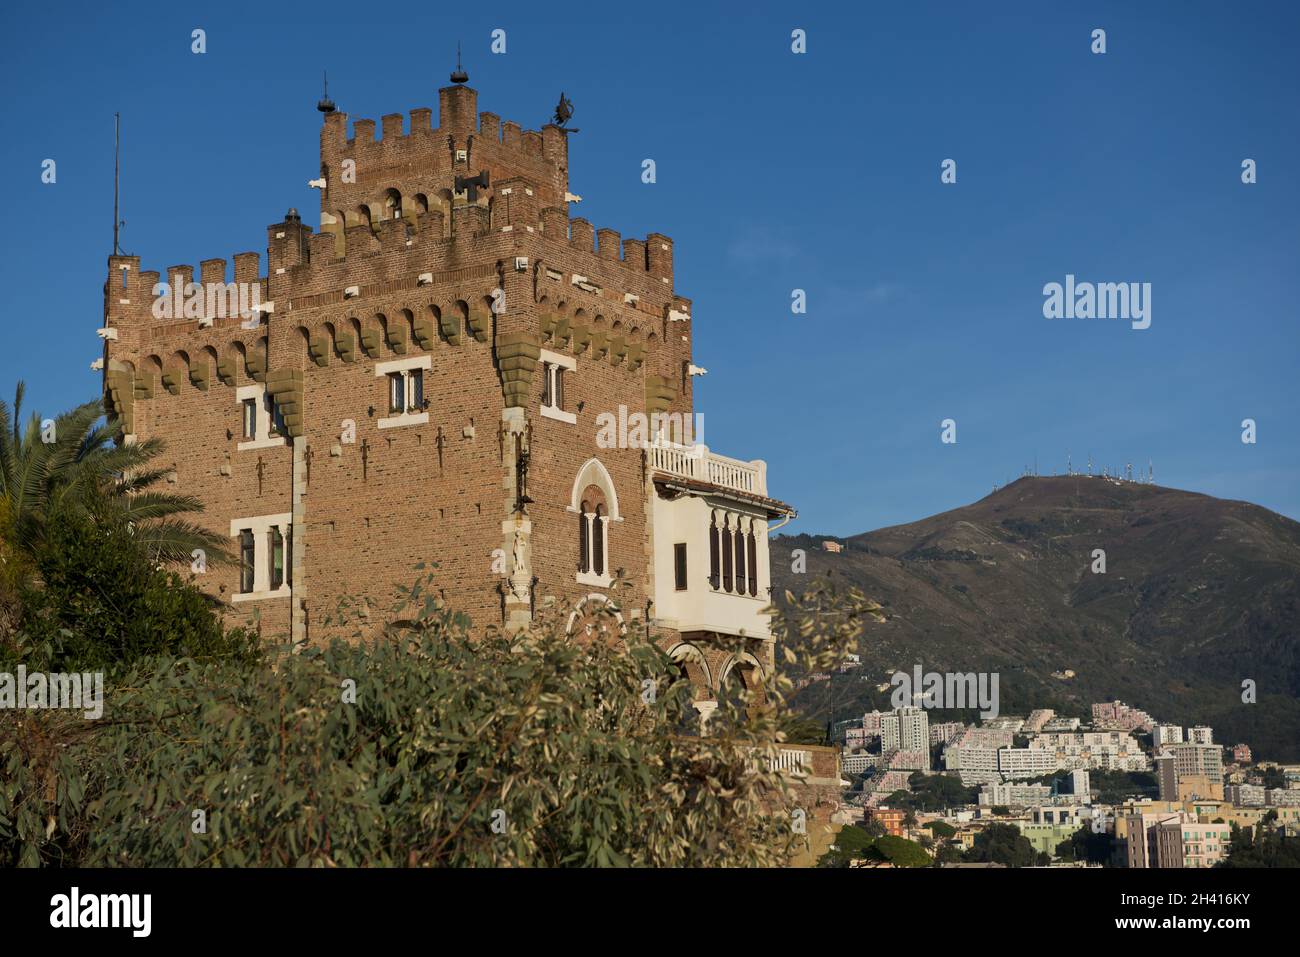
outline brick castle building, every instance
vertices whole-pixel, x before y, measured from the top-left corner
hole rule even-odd
[[[229,538],[238,565],[208,567],[198,584],[227,602],[228,614],[297,641],[320,642],[341,598],[370,599],[381,612],[422,563],[436,562],[434,588],[478,626],[520,627],[557,603],[572,634],[591,634],[599,606],[613,606],[615,627],[645,626],[697,682],[701,712],[728,681],[761,682],[773,661],[769,623],[768,523],[794,514],[768,495],[764,462],[724,458],[682,437],[693,420],[691,303],[674,289],[672,240],[661,233],[634,240],[569,215],[568,130],[553,122],[533,132],[477,108],[477,94],[459,71],[440,93],[437,126],[428,108],[384,116],[379,140],[372,120],[353,120],[321,101],[319,231],[303,224],[295,210],[268,229],[265,276],[254,253],[201,263],[197,282],[188,265],[148,273],[135,256],[111,256],[105,298],[103,370],[106,404],[123,422],[126,441],[162,438],[170,491],[195,495],[206,505],[199,521]]]

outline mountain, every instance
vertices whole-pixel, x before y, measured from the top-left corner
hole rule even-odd
[[[771,541],[774,595],[798,590],[817,575],[857,587],[883,605],[889,621],[868,626],[859,650],[869,682],[836,680],[808,690],[804,704],[823,721],[833,693],[835,718],[848,717],[856,707],[888,699],[873,689],[895,671],[998,671],[1002,713],[1023,713],[1033,707],[1053,706],[1060,713],[1089,718],[1091,702],[1121,699],[1163,722],[1213,725],[1218,743],[1248,742],[1258,758],[1300,761],[1300,524],[1258,506],[1179,490],[1096,477],[1025,477],[972,504],[914,522],[840,539],[842,553],[824,551],[821,536],[777,536]],[[1256,682],[1257,704],[1242,703],[1244,680]],[[806,551],[806,574],[792,572],[794,549]],[[1105,550],[1105,572],[1094,574],[1094,549]]]

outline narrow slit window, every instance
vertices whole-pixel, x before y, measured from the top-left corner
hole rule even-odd
[[[400,414],[405,411],[405,385],[403,375],[399,372],[395,372],[388,375],[389,387],[389,412]]]
[[[273,526],[269,530],[268,535],[269,539],[268,543],[270,580],[270,588],[274,590],[279,589],[284,583],[284,540],[278,528]]]
[[[729,593],[733,591],[733,551],[731,537],[730,520],[726,518],[721,529],[722,575],[723,590]]]
[[[244,439],[252,440],[257,438],[257,430],[258,408],[257,400],[253,398],[243,399],[241,404],[242,412],[242,431]]]
[[[272,434],[282,435],[284,432],[284,422],[282,412],[272,396],[268,393],[265,398],[266,407],[270,421]]]
[[[674,543],[674,565],[675,587],[678,591],[687,590],[688,586],[687,567],[687,543]]]
[[[746,555],[744,534],[739,521],[734,533],[736,592],[742,595],[745,591],[746,571]]]
[[[240,532],[240,592],[246,594],[254,592],[255,572],[254,556],[255,548],[254,535],[252,529],[245,529]]]
[[[715,590],[719,588],[721,579],[720,570],[719,529],[717,525],[716,512],[711,519],[709,538],[710,544],[710,565],[709,580],[711,587]]]
[[[749,587],[749,594],[756,597],[758,592],[757,557],[756,539],[752,525],[747,536]]]
[[[605,558],[604,554],[605,538],[605,517],[603,513],[603,506],[597,506],[597,511],[593,518],[593,545],[592,549],[593,567],[595,575],[605,575]]]
[[[579,572],[584,574],[590,571],[590,546],[589,542],[590,538],[589,528],[590,516],[587,511],[585,505],[579,515],[579,563],[578,568]]]

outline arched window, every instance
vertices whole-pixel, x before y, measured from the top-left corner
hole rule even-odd
[[[402,198],[400,192],[391,188],[386,191],[384,203],[385,219],[400,219],[402,215]]]
[[[605,527],[607,520],[605,504],[598,504],[593,519],[592,558],[593,570],[596,575],[605,575],[605,557]]]
[[[756,597],[758,590],[757,557],[756,539],[754,529],[754,522],[751,520],[747,538],[749,585],[749,594]]]
[[[710,565],[709,580],[711,587],[715,590],[719,588],[721,580],[720,531],[718,524],[718,517],[715,509],[711,513],[711,522],[709,535],[710,549]]]
[[[585,489],[579,511],[579,557],[578,570],[581,575],[593,575],[599,578],[605,576],[608,563],[607,538],[609,512],[603,491],[593,483]]]
[[[578,581],[596,587],[607,587],[611,563],[609,557],[609,536],[612,522],[621,521],[618,499],[608,472],[597,458],[591,458],[580,468],[574,486],[569,511],[577,513],[579,520],[579,534]]]
[[[590,503],[583,501],[578,517],[579,521],[579,555],[578,570],[582,575],[590,572],[590,516],[594,510],[591,509]]]
[[[735,590],[737,594],[744,594],[747,588],[745,534],[744,530],[745,524],[744,519],[738,517],[734,534],[734,547],[736,555],[736,577]]]
[[[734,559],[734,552],[731,533],[730,516],[724,512],[723,523],[721,530],[722,572],[722,580],[723,590],[729,593],[733,590],[734,580],[733,575]]]

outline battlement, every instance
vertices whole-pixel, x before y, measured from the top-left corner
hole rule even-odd
[[[477,90],[459,85],[440,89],[438,127],[432,127],[432,110],[423,106],[409,112],[409,130],[403,114],[388,114],[381,118],[381,138],[376,140],[374,119],[352,119],[352,135],[348,137],[348,114],[339,112],[326,113],[320,139],[321,176],[327,181],[320,200],[323,214],[369,202],[391,187],[406,195],[418,193],[452,199],[454,176],[486,172],[493,182],[521,175],[531,180],[544,195],[545,205],[566,202],[568,182],[567,132],[549,124],[538,131],[525,130],[517,123],[504,121],[494,113],[477,113]]]
[[[230,378],[210,373],[235,343],[248,355],[293,354],[295,365],[306,360],[298,339],[320,337],[320,327],[379,322],[387,329],[385,316],[403,315],[411,329],[399,341],[432,344],[429,328],[451,344],[502,334],[531,337],[576,351],[585,350],[634,370],[646,361],[646,372],[686,390],[682,359],[690,354],[690,305],[673,291],[673,239],[659,232],[635,239],[569,214],[567,131],[551,123],[533,132],[490,112],[477,113],[477,92],[457,84],[440,90],[438,127],[429,108],[411,109],[409,127],[403,114],[386,114],[380,121],[355,119],[349,138],[347,114],[326,112],[321,137],[322,208],[319,232],[304,223],[294,208],[267,229],[266,274],[253,251],[220,258],[143,272],[138,256],[111,256],[105,292],[104,369],[119,374],[148,365],[158,377],[174,366],[163,387],[173,394],[187,379],[197,387]],[[500,285],[514,304],[529,303],[498,322],[489,321],[492,291]],[[344,355],[339,345],[318,356]]]
[[[239,304],[258,303],[266,297],[266,279],[260,276],[260,255],[254,251],[234,254],[233,276],[227,259],[211,258],[200,261],[197,280],[194,267],[188,264],[168,266],[164,274],[154,270],[142,270],[139,256],[116,255],[109,258],[109,273],[105,285],[105,326],[125,331],[155,321],[201,320],[237,316],[248,309],[239,309]]]

